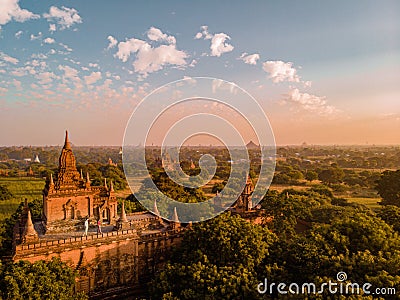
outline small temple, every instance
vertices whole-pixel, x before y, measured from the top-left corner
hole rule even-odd
[[[252,196],[254,189],[254,185],[249,175],[247,179],[245,187],[243,191],[239,197],[232,206],[233,211],[238,213],[242,213],[251,211],[253,207],[252,200]]]

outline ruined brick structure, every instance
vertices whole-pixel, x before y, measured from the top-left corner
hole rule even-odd
[[[248,176],[245,187],[243,191],[239,197],[232,206],[232,211],[239,213],[244,213],[252,210],[253,206],[251,198],[254,190],[254,186],[250,177]]]

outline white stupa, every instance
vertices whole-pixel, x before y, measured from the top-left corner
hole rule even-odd
[[[37,154],[34,160],[35,163],[40,163],[40,160]]]

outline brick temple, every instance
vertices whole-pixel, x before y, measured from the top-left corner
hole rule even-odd
[[[82,173],[78,172],[75,159],[68,136],[68,132],[66,132],[65,141],[59,160],[59,166],[56,178],[54,180],[52,175],[46,183],[43,193],[43,222],[46,226],[46,229],[56,229],[51,225],[59,223],[57,221],[69,221],[73,222],[82,218],[96,219],[102,222],[111,223],[118,218],[117,211],[117,201],[114,193],[113,182],[108,187],[106,178],[103,186],[92,186],[88,172],[85,179]]]

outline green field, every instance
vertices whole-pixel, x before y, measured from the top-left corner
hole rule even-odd
[[[356,197],[352,198],[345,198],[348,202],[352,202],[364,205],[369,208],[373,210],[381,208],[381,204],[380,206],[378,202],[379,202],[383,199],[379,198],[369,198]]]
[[[46,182],[42,179],[24,177],[22,178],[0,178],[0,185],[6,186],[11,192],[15,196],[10,200],[0,201],[0,221],[1,221],[13,214],[18,206],[25,198],[29,201],[42,198],[42,191]]]

